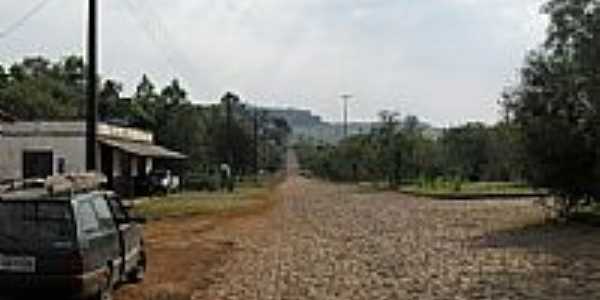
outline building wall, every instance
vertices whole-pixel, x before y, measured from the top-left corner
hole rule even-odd
[[[84,172],[86,166],[85,137],[79,137],[75,136],[67,137],[48,137],[30,136],[10,137],[5,136],[0,139],[0,180],[19,179],[23,178],[23,152],[26,151],[36,150],[53,151],[53,157],[54,173],[58,174],[58,161],[61,157],[65,159],[65,170],[67,173],[74,172]]]
[[[23,152],[28,151],[53,151],[53,173],[58,175],[60,158],[65,159],[65,173],[86,172],[86,153],[85,122],[16,122],[14,123],[0,123],[0,180],[23,179]],[[139,142],[152,143],[153,135],[145,131],[129,128],[121,128],[100,123],[98,127],[98,135],[118,139]],[[131,172],[123,172],[123,168],[130,165],[125,160],[136,156],[127,154],[117,149],[111,149],[113,153],[113,176],[117,177],[129,173],[134,176],[138,173],[137,165],[141,159],[145,159],[147,172],[153,168],[153,160],[149,158],[136,158],[131,161]],[[98,170],[102,170],[101,147],[98,143],[96,160]]]

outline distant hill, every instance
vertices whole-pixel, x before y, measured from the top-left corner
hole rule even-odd
[[[344,138],[344,125],[341,123],[323,123],[317,126],[308,126],[294,127],[294,136],[298,139],[302,138],[315,140],[333,144],[337,143]],[[372,122],[353,122],[348,124],[348,135],[367,134],[374,128],[378,126],[378,123]]]
[[[320,116],[313,115],[310,110],[292,109],[294,108],[283,109],[267,108],[266,110],[269,116],[275,118],[281,118],[285,119],[292,128],[305,127],[312,127],[319,126],[324,124]]]
[[[333,144],[337,143],[344,138],[344,127],[343,123],[332,123],[324,122],[320,116],[313,114],[310,110],[306,110],[290,108],[283,109],[275,108],[266,108],[265,110],[269,116],[279,118],[285,119],[293,130],[293,140],[306,139]],[[350,122],[348,125],[348,135],[366,134],[375,128],[379,126],[380,122]],[[426,124],[422,124],[425,128],[425,135],[433,139],[439,138],[442,133],[442,129],[433,128]]]

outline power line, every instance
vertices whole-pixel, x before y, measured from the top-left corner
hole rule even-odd
[[[162,53],[166,62],[172,70],[174,72],[182,68],[193,68],[194,66],[188,58],[184,51],[179,48],[177,43],[172,39],[169,31],[160,17],[153,8],[145,3],[141,5],[132,0],[123,1],[126,5],[129,13],[137,19],[140,26],[149,38]],[[183,65],[177,63],[177,59],[183,59]],[[149,17],[143,14],[149,14]]]
[[[4,39],[19,29],[23,26],[32,18],[42,11],[46,7],[50,0],[41,0],[40,2],[29,10],[21,17],[4,29],[4,30],[0,31],[0,39]]]
[[[147,4],[144,6],[151,15],[152,19],[155,20],[159,28],[169,41],[171,46],[175,53],[177,57],[183,59],[184,66],[193,68],[195,65],[187,54],[187,52],[182,49],[178,43],[174,40],[170,38],[171,34],[168,28],[165,24],[162,18],[150,4]]]
[[[142,8],[138,6],[129,0],[125,0],[124,3],[130,15],[136,19],[138,24],[157,49],[158,51],[162,52],[164,60],[173,73],[176,69],[174,62],[171,57],[172,56],[164,51],[169,48],[162,44],[162,40],[160,36],[156,31],[152,30],[154,27],[151,21],[139,14],[138,13]]]

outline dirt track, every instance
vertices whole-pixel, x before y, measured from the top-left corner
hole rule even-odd
[[[159,299],[184,299],[190,296],[194,299],[600,299],[600,236],[597,229],[583,227],[517,228],[543,220],[544,214],[527,201],[479,202],[438,202],[412,198],[393,193],[364,193],[352,187],[312,181],[296,176],[292,170],[288,179],[275,193],[280,200],[277,206],[260,214],[222,219],[190,219],[151,224],[147,232],[150,250],[151,268],[147,282],[141,286],[125,286],[119,293],[117,300],[150,298]],[[162,294],[172,298],[158,298]]]

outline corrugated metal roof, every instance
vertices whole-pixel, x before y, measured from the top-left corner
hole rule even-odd
[[[151,144],[143,143],[132,142],[102,137],[98,137],[99,142],[109,146],[114,147],[131,154],[135,154],[141,156],[155,158],[177,159],[179,160],[188,158],[187,156],[178,152],[172,151],[160,146]]]

